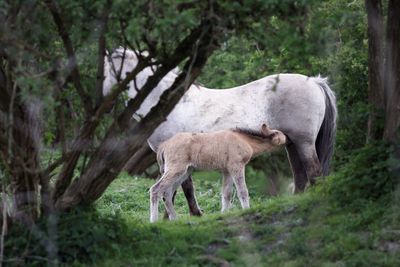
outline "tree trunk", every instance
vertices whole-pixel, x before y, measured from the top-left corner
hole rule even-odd
[[[399,133],[398,133],[400,122],[400,18],[400,3],[396,0],[390,0],[388,8],[387,29],[386,63],[385,68],[385,91],[386,117],[384,131],[384,138],[393,144],[396,144],[399,140]]]
[[[131,175],[140,175],[144,173],[147,169],[155,163],[156,163],[156,153],[152,151],[148,145],[144,144],[129,160],[124,167],[124,171],[125,170]]]
[[[369,82],[369,99],[370,107],[368,121],[367,138],[367,142],[378,139],[383,134],[379,132],[378,120],[379,122],[379,115],[383,112],[384,108],[383,93],[384,93],[383,76],[383,40],[384,32],[381,0],[366,0],[365,2],[368,20],[368,66],[369,74],[368,78]]]

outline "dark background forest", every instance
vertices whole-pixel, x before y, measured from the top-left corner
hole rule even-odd
[[[0,1],[0,143],[1,217],[0,265],[33,266],[52,265],[138,266],[192,265],[243,266],[400,266],[400,144],[399,140],[400,110],[400,5],[396,0],[250,1],[187,1],[183,0],[151,1],[63,1],[6,1]],[[238,209],[224,216],[219,215],[219,179],[216,173],[199,173],[194,180],[205,215],[201,218],[184,217],[188,210],[181,193],[176,200],[183,218],[175,223],[165,221],[155,225],[148,224],[148,190],[158,172],[146,140],[173,108],[187,89],[187,83],[174,83],[151,112],[138,123],[131,118],[149,93],[165,75],[178,66],[182,70],[178,78],[200,83],[212,88],[226,88],[240,85],[274,73],[299,73],[310,76],[325,75],[336,94],[339,117],[331,175],[319,179],[318,184],[299,195],[291,195],[287,188],[292,178],[285,151],[255,158],[246,171],[253,208],[243,213]],[[149,56],[141,57],[136,68],[116,85],[111,94],[103,97],[104,57],[118,47],[148,52]],[[128,84],[140,70],[151,65],[159,66],[134,100],[127,101],[125,92]]]

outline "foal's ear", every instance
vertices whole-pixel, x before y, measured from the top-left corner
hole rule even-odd
[[[266,124],[262,124],[262,133],[268,136],[269,135],[271,134],[271,130]]]

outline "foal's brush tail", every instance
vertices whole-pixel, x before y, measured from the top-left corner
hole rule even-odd
[[[324,119],[318,134],[316,142],[316,149],[317,153],[322,169],[322,174],[325,176],[329,174],[329,166],[333,155],[335,139],[336,135],[336,125],[337,115],[336,98],[333,91],[330,88],[327,83],[327,78],[323,78],[320,76],[314,77],[311,79],[320,87],[323,92],[325,96],[325,106],[326,106]]]
[[[157,162],[159,166],[161,176],[163,174],[165,169],[164,166],[164,150],[162,146],[160,146],[157,152]]]

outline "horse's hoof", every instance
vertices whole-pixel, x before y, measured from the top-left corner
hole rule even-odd
[[[193,216],[201,217],[203,213],[203,211],[197,210],[196,210],[192,212],[191,210],[190,215]]]

